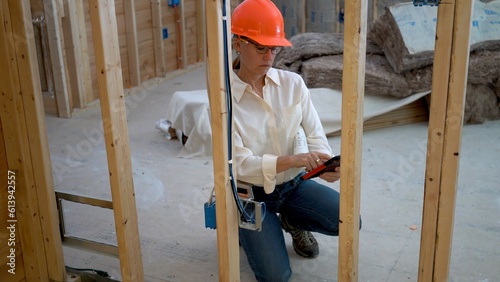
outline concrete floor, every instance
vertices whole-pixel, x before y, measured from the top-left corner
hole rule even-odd
[[[213,185],[213,168],[211,159],[184,159],[176,157],[182,145],[176,140],[167,140],[161,132],[155,128],[155,122],[164,116],[170,97],[175,91],[206,89],[205,67],[201,66],[192,71],[170,79],[150,81],[135,89],[127,99],[129,133],[143,258],[146,281],[218,281],[216,231],[204,227],[203,203],[207,201]],[[387,281],[396,282],[417,280],[427,136],[427,122],[365,132],[363,139],[361,208],[363,227],[360,233],[359,260],[359,281]],[[451,264],[449,281],[460,282],[465,281],[492,282],[500,279],[500,121],[491,121],[480,125],[466,125],[463,130],[462,147]],[[100,110],[96,105],[69,119],[46,116],[56,190],[92,197],[111,199]],[[68,202],[64,205],[67,232],[72,235],[108,243],[116,243],[112,211]],[[316,234],[320,247],[320,256],[312,260],[302,259],[294,253],[289,236],[286,236],[294,274],[291,281],[337,281],[338,238]],[[64,246],[65,264],[74,268],[91,268],[107,271],[114,279],[121,280],[119,259]],[[254,281],[253,275],[241,251],[241,281]],[[340,151],[340,137],[333,137],[328,139],[335,153]],[[339,183],[329,185],[334,189],[339,189]]]

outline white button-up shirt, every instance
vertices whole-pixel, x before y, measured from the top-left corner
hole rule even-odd
[[[263,91],[263,99],[258,96],[247,83],[244,82],[234,73],[232,86],[234,130],[233,134],[234,148],[234,158],[238,179],[259,186],[263,186],[266,193],[272,193],[275,186],[292,179],[305,168],[292,168],[280,173],[276,172],[278,156],[294,155],[294,139],[301,125],[305,132],[309,151],[317,151],[331,155],[332,153],[319,117],[310,97],[310,93],[303,80],[297,73],[271,68],[266,75]]]

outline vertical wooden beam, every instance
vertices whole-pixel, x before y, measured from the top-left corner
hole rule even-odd
[[[161,1],[159,0],[151,0],[152,19],[153,31],[154,53],[155,61],[156,77],[163,77],[166,75],[165,70],[164,46],[163,41],[163,31]]]
[[[469,53],[470,49],[469,43],[472,9],[472,0],[452,1],[446,4],[439,5],[436,35],[435,59],[433,69],[433,80],[430,110],[424,202],[418,281],[448,281],[449,266],[451,251],[459,157],[461,142],[461,133],[463,125],[463,113],[468,70]]]
[[[206,23],[205,16],[205,0],[197,0],[196,3],[196,7],[197,29],[197,61],[200,62],[204,62],[206,59],[206,54],[205,50],[206,42],[206,28],[205,21]]]
[[[345,8],[344,59],[342,91],[342,116],[341,153],[342,157],[340,191],[341,195],[340,210],[339,254],[338,263],[338,281],[358,281],[358,261],[360,217],[361,162],[361,154],[363,127],[363,111],[365,76],[366,43],[367,27],[367,14],[368,0],[354,0],[345,2]]]
[[[39,280],[47,275],[45,256],[37,257],[36,253],[44,253],[43,245],[37,243],[42,241],[40,223],[36,217],[30,215],[38,213],[32,168],[30,165],[26,124],[24,117],[24,110],[22,102],[20,79],[17,67],[17,61],[15,50],[14,34],[12,27],[9,5],[7,1],[0,1],[1,13],[0,44],[0,66],[2,70],[8,70],[0,81],[0,117],[2,124],[8,165],[8,169],[15,173],[15,183],[16,189],[14,195],[16,199],[15,216],[13,223],[22,245],[15,248],[22,248],[26,280]]]
[[[75,0],[74,6],[76,19],[76,23],[78,35],[78,40],[77,42],[80,46],[80,53],[79,57],[80,69],[80,75],[82,76],[82,80],[81,80],[84,97],[83,104],[86,105],[94,100],[92,81],[88,45],[86,23],[85,19],[84,0]]]
[[[340,25],[339,18],[341,6],[340,4],[340,0],[335,0],[336,8],[336,13],[337,13],[335,21],[335,32],[338,33],[340,32]]]
[[[78,2],[83,5],[81,0],[69,0],[63,2],[64,8],[64,16],[62,19],[62,24],[64,31],[64,43],[68,67],[68,72],[70,80],[71,94],[73,105],[71,106],[78,108],[84,108],[87,104],[87,96],[86,91],[91,90],[91,87],[86,87],[87,85],[91,86],[90,67],[88,53],[84,53],[83,50],[87,44],[86,38],[85,21],[82,22],[79,13],[83,13],[83,6],[78,7]],[[83,34],[79,33],[83,30]]]
[[[30,153],[37,199],[39,204],[39,218],[42,230],[43,242],[39,242],[44,246],[49,279],[56,281],[65,281],[65,267],[59,228],[59,220],[57,210],[49,149],[41,87],[40,82],[35,43],[33,33],[32,19],[29,0],[8,0],[11,7],[12,29],[17,36],[15,42],[19,75],[21,82],[21,87]]]
[[[231,51],[230,42],[223,42],[223,27],[222,18],[224,9],[227,21],[226,32],[230,39],[230,8],[221,0],[206,2],[206,18],[207,34],[211,35],[207,40],[207,78],[211,117],[213,149],[214,180],[216,200],[216,212],[219,270],[219,281],[230,282],[240,281],[238,234],[238,212],[232,196],[232,191],[229,179],[228,162],[228,131],[227,122],[228,118],[226,104],[226,89],[224,63],[224,43],[230,55]]]
[[[65,270],[56,209],[47,139],[35,45],[29,0],[10,0],[0,2],[0,16],[2,24],[0,35],[3,39],[0,43],[0,69],[7,70],[4,77],[0,82],[0,112],[9,169],[15,173],[15,219],[10,223],[15,226],[20,237],[23,257],[19,262],[24,262],[24,269],[27,281],[49,280],[54,281],[65,281]]]
[[[297,25],[298,23],[298,32],[300,33],[304,33],[306,32],[307,14],[306,4],[306,0],[300,0],[298,5],[298,9],[297,14],[298,20]]]
[[[130,78],[130,82],[131,86],[137,86],[141,83],[140,72],[139,52],[138,43],[137,28],[135,12],[135,0],[123,0],[125,20],[126,30],[126,37],[128,50],[129,72]]]
[[[58,5],[56,0],[43,0],[44,6],[45,16],[47,24],[48,37],[53,74],[56,102],[57,102],[58,116],[67,118],[71,117],[71,106],[69,94],[69,88],[67,79],[63,45],[62,46],[63,37],[60,24],[60,18],[58,10]]]
[[[111,189],[121,271],[123,281],[144,281],[144,277],[135,198],[126,114],[125,99],[123,85],[117,24],[114,0],[90,0],[90,11],[93,34],[101,107]]]
[[[185,69],[187,66],[186,35],[186,26],[185,21],[186,23],[185,16],[185,1],[180,1],[179,9],[180,29],[180,34],[181,46],[180,44],[181,52],[181,64],[180,68]]]

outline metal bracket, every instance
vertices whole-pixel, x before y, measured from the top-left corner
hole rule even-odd
[[[239,226],[242,228],[257,231],[261,231],[262,227],[263,213],[265,213],[264,206],[262,202],[253,201],[252,199],[239,199],[242,201],[244,210],[253,218],[253,222],[243,221],[243,215],[239,215]]]
[[[239,226],[242,228],[257,231],[262,231],[262,217],[265,212],[265,207],[262,202],[258,202],[253,200],[254,196],[253,193],[252,186],[242,182],[238,182],[238,196],[243,205],[243,209],[245,210],[247,214],[251,216],[253,220],[253,222],[246,221],[241,213],[239,219]]]
[[[65,234],[64,218],[62,202],[63,200],[89,205],[110,209],[113,210],[113,203],[110,201],[98,199],[82,196],[61,192],[55,192],[56,196],[56,200],[57,206],[60,222],[60,229],[61,237],[63,244],[84,250],[88,250],[107,255],[118,257],[118,247],[114,245],[107,244],[76,237]]]

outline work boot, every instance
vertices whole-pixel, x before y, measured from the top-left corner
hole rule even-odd
[[[305,258],[314,258],[318,256],[319,252],[319,246],[317,241],[311,233],[311,232],[298,229],[291,226],[286,219],[286,218],[280,215],[280,218],[282,229],[291,234],[293,242],[293,246],[296,253],[301,256]]]

